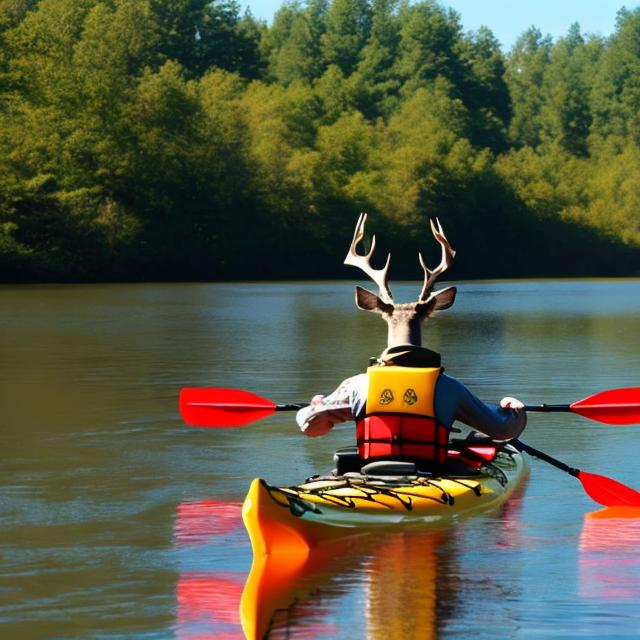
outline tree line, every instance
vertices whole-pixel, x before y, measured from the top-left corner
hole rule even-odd
[[[459,14],[431,0],[295,0],[283,3],[269,26],[230,1],[182,0],[0,0],[0,281],[106,281],[110,280],[353,277],[341,264],[359,211],[370,212],[369,231],[377,231],[381,251],[394,252],[393,277],[419,278],[416,252],[421,249],[432,263],[440,259],[427,222],[437,215],[458,254],[454,277],[595,275],[640,274],[640,9],[620,9],[614,34],[606,38],[583,34],[577,24],[556,41],[531,27],[506,54],[488,27],[464,33]]]

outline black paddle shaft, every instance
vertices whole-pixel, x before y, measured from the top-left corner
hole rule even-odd
[[[530,412],[571,412],[571,406],[567,404],[559,404],[555,405],[545,404],[528,406],[524,406],[524,410]]]
[[[289,404],[280,404],[276,405],[275,410],[278,411],[296,411],[308,406],[308,403],[302,404],[304,403],[293,403]]]
[[[527,453],[532,456],[542,460],[575,477],[579,477],[580,470],[572,467],[526,444],[518,439],[510,441],[516,448]]]

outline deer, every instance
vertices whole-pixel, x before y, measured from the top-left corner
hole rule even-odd
[[[435,311],[448,309],[454,302],[457,290],[452,286],[433,292],[434,283],[451,265],[456,253],[452,248],[445,235],[439,220],[430,220],[431,231],[441,248],[441,260],[439,265],[432,270],[427,267],[421,253],[418,253],[419,262],[424,272],[424,280],[421,292],[417,300],[409,303],[395,303],[388,281],[388,273],[391,257],[389,252],[384,268],[378,269],[372,268],[371,259],[375,249],[375,234],[372,238],[370,249],[366,255],[362,255],[357,252],[357,247],[364,237],[367,214],[362,212],[356,224],[354,235],[344,264],[356,267],[362,270],[378,287],[378,295],[357,285],[355,291],[355,303],[359,309],[379,313],[388,325],[387,348],[403,345],[421,346],[423,322]]]

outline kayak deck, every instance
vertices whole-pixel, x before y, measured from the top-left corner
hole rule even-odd
[[[442,476],[429,475],[397,476],[374,476],[357,473],[312,478],[297,486],[275,487],[258,478],[253,480],[243,506],[243,519],[251,540],[254,555],[274,554],[280,551],[308,553],[310,548],[325,540],[353,533],[357,530],[399,524],[435,524],[493,508],[504,502],[519,485],[526,472],[526,465],[520,452],[508,445],[496,454],[495,459],[476,470],[469,470],[468,475]]]

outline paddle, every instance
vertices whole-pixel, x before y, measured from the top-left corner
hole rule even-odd
[[[605,476],[586,472],[573,468],[558,460],[526,444],[518,439],[510,441],[516,448],[544,461],[565,472],[579,479],[586,493],[596,502],[606,507],[619,506],[631,506],[640,507],[640,492],[624,485],[619,482]]]
[[[607,424],[619,425],[640,423],[640,388],[619,388],[598,393],[568,405],[548,405],[544,404],[524,407],[526,411],[541,412],[573,412],[587,418]]]
[[[180,394],[180,411],[183,418],[189,425],[207,427],[239,427],[261,419],[277,411],[296,411],[307,404],[276,404],[269,400],[247,391],[222,388],[183,388]],[[526,406],[524,410],[534,412],[572,412],[603,423],[616,425],[640,423],[640,388],[623,388],[601,392],[571,404],[561,405],[540,405]]]
[[[179,406],[181,415],[185,422],[193,426],[210,427],[239,427],[261,419],[277,411],[290,411],[302,409],[307,404],[277,404],[250,392],[242,390],[221,388],[183,388],[180,393]]]

